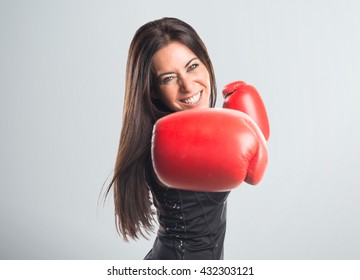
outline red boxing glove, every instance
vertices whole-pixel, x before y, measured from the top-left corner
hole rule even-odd
[[[234,109],[243,112],[252,118],[257,124],[261,130],[266,140],[269,140],[270,130],[269,122],[265,106],[258,92],[253,86],[249,85],[242,81],[236,81],[225,86],[222,92],[224,99],[223,109],[224,108]]]
[[[243,181],[254,185],[259,183],[266,169],[268,158],[265,138],[259,128],[250,117],[243,113],[235,110],[209,108],[209,109],[190,110],[173,113],[158,120],[153,129],[152,146],[152,157],[154,169],[161,182],[167,186],[178,189],[197,191],[228,191],[240,185]]]

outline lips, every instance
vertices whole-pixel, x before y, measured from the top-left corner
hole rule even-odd
[[[180,102],[190,105],[194,105],[198,103],[200,100],[202,95],[202,91],[201,91],[197,93],[196,94],[189,98],[180,100]]]

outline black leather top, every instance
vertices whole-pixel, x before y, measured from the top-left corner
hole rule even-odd
[[[156,199],[158,204],[158,218],[160,226],[157,237],[152,248],[144,259],[198,259],[202,260],[213,259],[223,259],[223,251],[226,226],[226,203],[229,192],[198,192],[178,190],[159,186],[152,187],[152,192]]]

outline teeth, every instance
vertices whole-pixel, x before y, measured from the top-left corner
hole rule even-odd
[[[196,94],[190,98],[182,100],[182,102],[192,105],[192,104],[196,104],[200,99],[201,95],[201,90],[200,92]]]

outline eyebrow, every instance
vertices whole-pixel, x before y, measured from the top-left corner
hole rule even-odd
[[[184,67],[185,68],[186,68],[190,65],[192,61],[199,59],[200,58],[195,57],[193,58],[192,59],[188,61]],[[165,73],[160,73],[162,74],[158,75],[158,79],[159,78],[165,75],[173,74],[176,72],[163,72]]]

